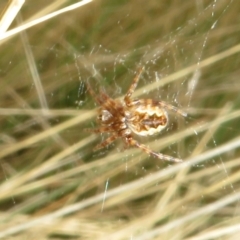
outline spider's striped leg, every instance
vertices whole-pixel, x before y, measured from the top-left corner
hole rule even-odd
[[[96,94],[89,83],[87,83],[87,89],[91,95],[99,105],[103,105],[109,98],[109,96],[105,93],[104,92],[101,88],[101,90],[100,94]]]
[[[101,99],[101,97],[100,99],[98,95],[97,97],[97,95],[94,91],[89,83],[87,82],[86,86],[87,84],[87,89],[91,95],[100,106],[102,103],[103,103]]]
[[[98,150],[107,146],[117,139],[119,137],[117,135],[113,135],[109,137],[95,147],[94,148],[93,150],[95,151]]]
[[[165,161],[174,162],[182,162],[182,159],[172,157],[172,156],[165,155],[160,153],[157,153],[153,151],[145,145],[143,144],[138,143],[137,141],[132,138],[130,138],[129,140],[128,138],[128,143],[132,146],[138,147],[139,148],[148,154],[153,156],[154,157],[161,159]]]
[[[141,75],[144,69],[144,67],[140,67],[136,75],[133,80],[133,81],[126,94],[124,98],[124,100],[127,104],[129,101],[129,100],[131,97],[133,93],[136,88]]]

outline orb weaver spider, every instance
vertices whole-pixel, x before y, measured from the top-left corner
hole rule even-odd
[[[133,138],[133,133],[143,136],[149,136],[160,132],[168,125],[168,115],[167,110],[170,110],[186,118],[186,113],[176,107],[161,101],[150,99],[132,99],[131,97],[136,88],[144,67],[140,67],[123,100],[113,99],[108,96],[105,92],[101,91],[99,95],[96,95],[92,88],[87,84],[89,92],[100,106],[98,111],[98,115],[97,119],[100,125],[100,127],[96,129],[85,129],[95,133],[108,133],[111,135],[93,149],[96,150],[106,147],[118,138],[122,138],[126,145],[139,148],[148,154],[160,159],[171,162],[182,162],[182,159],[181,159],[155,152],[145,145],[140,143]]]

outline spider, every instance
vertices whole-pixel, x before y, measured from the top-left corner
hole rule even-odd
[[[100,95],[96,95],[92,88],[87,84],[89,92],[100,106],[98,112],[97,119],[101,127],[94,129],[85,129],[88,131],[96,133],[108,133],[111,135],[93,149],[96,150],[106,147],[118,138],[122,138],[124,142],[127,146],[131,146],[139,148],[148,154],[165,161],[174,162],[182,162],[181,159],[155,152],[145,145],[140,143],[133,138],[133,133],[142,136],[149,136],[160,132],[168,125],[168,118],[167,109],[172,111],[186,118],[186,113],[171,105],[164,102],[151,99],[132,99],[131,97],[136,88],[141,75],[145,67],[140,67],[129,88],[122,101],[110,98],[104,91],[100,91]]]

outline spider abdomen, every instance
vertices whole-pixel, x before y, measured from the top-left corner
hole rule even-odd
[[[167,125],[168,121],[168,117],[166,111],[160,108],[156,107],[152,107],[148,106],[144,108],[143,106],[140,107],[130,111],[132,112],[127,112],[127,120],[129,128],[135,133],[142,136],[154,135],[154,134],[158,133],[164,129]]]

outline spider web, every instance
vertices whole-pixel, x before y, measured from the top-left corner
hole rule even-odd
[[[1,72],[2,83],[1,94],[1,110],[3,130],[1,134],[2,151],[1,155],[1,209],[4,213],[0,220],[9,226],[0,229],[0,238],[16,233],[29,237],[33,234],[40,239],[50,235],[60,239],[74,236],[92,239],[176,239],[218,239],[237,239],[239,232],[239,176],[238,172],[239,158],[239,33],[239,3],[233,0],[219,1],[215,0],[175,1],[138,1],[95,1],[83,7],[51,19],[23,32],[15,38],[9,39],[2,45]],[[87,90],[86,83],[90,84],[96,93],[103,91],[113,98],[122,98],[127,91],[140,65],[145,68],[133,98],[148,98],[162,100],[188,113],[186,119],[169,111],[169,123],[167,129],[152,137],[133,136],[136,140],[149,146],[152,150],[183,159],[183,164],[171,164],[151,157],[137,149],[127,149],[120,139],[106,148],[93,152],[94,147],[108,136],[85,133],[84,128],[96,127],[96,103]],[[28,2],[14,26],[26,21],[41,9],[46,14],[64,6],[62,2],[55,1],[60,5],[51,5],[45,0],[38,5]],[[49,227],[42,226],[48,221]],[[70,226],[66,230],[60,226]]]

